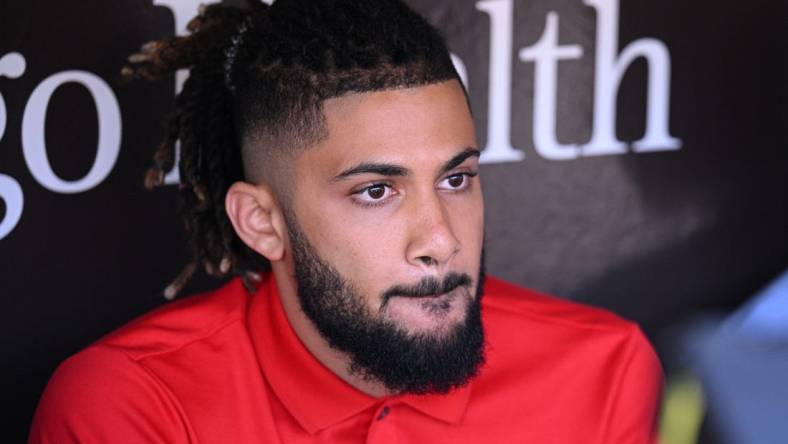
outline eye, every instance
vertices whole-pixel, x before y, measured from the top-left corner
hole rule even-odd
[[[448,178],[448,184],[453,188],[458,188],[462,186],[465,182],[466,180],[466,176],[464,175],[456,175]]]
[[[475,177],[478,173],[459,173],[447,177],[441,181],[441,188],[453,191],[461,191],[467,189],[470,185],[470,178]]]
[[[377,183],[379,184],[373,184],[353,193],[355,199],[361,203],[374,205],[384,201],[395,193],[392,187],[387,184]]]

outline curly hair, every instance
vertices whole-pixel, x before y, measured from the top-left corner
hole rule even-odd
[[[351,93],[417,86],[459,78],[442,35],[400,0],[277,0],[271,7],[259,1],[249,0],[241,7],[219,3],[201,7],[199,15],[188,24],[189,34],[146,43],[121,72],[125,77],[155,80],[172,77],[178,69],[189,69],[190,75],[175,100],[175,108],[168,118],[164,139],[154,154],[154,164],[145,177],[146,188],[163,185],[166,172],[175,166],[175,144],[180,141],[180,179],[179,207],[190,242],[192,259],[164,293],[170,299],[178,293],[200,265],[211,276],[240,275],[249,289],[260,271],[271,269],[268,261],[245,245],[235,233],[223,206],[228,188],[236,181],[259,182],[278,164],[270,159],[307,148],[327,135],[322,108],[323,101]]]

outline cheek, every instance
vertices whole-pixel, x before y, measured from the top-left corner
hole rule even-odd
[[[314,237],[314,246],[324,260],[328,261],[346,279],[351,283],[362,296],[371,300],[370,304],[374,306],[377,295],[394,283],[393,279],[398,266],[402,263],[402,228],[394,221],[390,220],[385,223],[376,223],[367,219],[359,221],[347,214],[340,217],[316,219],[309,233],[317,233]]]
[[[456,205],[450,206],[451,227],[457,237],[460,241],[464,250],[471,250],[466,253],[477,254],[482,245],[484,236],[484,208],[482,194],[478,193],[470,199],[463,201]]]
[[[320,256],[334,267],[368,301],[370,307],[376,307],[378,295],[392,285],[409,283],[419,278],[421,274],[408,265],[406,255],[409,232],[412,236],[412,217],[394,206],[369,210],[345,206],[333,200],[315,200],[302,207],[304,211],[300,212],[299,222]],[[481,194],[478,189],[472,196],[455,196],[444,201],[448,209],[447,216],[454,235],[461,243],[462,251],[453,267],[455,271],[472,273],[478,269],[483,240],[484,212]]]

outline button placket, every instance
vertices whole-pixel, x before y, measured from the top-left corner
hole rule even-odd
[[[378,421],[381,421],[386,418],[390,412],[390,408],[388,405],[384,405],[386,406],[383,406],[378,415],[377,418]]]

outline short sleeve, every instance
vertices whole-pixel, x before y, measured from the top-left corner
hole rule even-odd
[[[188,428],[177,404],[169,392],[157,378],[122,351],[107,347],[94,345],[66,360],[56,370],[45,389],[35,414],[28,443],[94,443],[117,442],[175,443],[188,442]]]
[[[628,342],[628,353],[621,376],[616,382],[610,407],[605,436],[602,442],[621,444],[656,444],[658,440],[659,415],[663,385],[663,375],[659,360],[648,340],[638,328],[634,327],[633,332]]]

